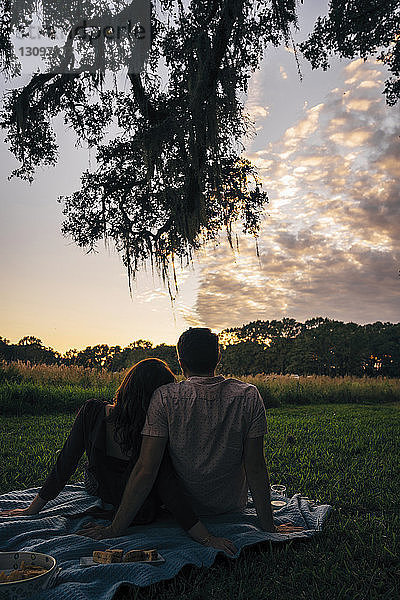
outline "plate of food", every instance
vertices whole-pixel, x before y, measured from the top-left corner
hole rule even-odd
[[[104,551],[100,550],[94,550],[92,556],[81,557],[80,562],[80,566],[88,566],[105,565],[127,563],[145,563],[155,565],[160,564],[165,562],[165,559],[160,555],[156,549],[144,550],[140,549],[136,549],[125,552],[121,549],[109,549]]]
[[[0,600],[21,600],[28,599],[36,593],[52,584],[58,571],[55,558],[45,554],[20,551],[22,552],[0,552]]]

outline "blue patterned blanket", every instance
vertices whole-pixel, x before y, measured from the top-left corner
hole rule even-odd
[[[32,551],[46,553],[55,557],[61,570],[53,587],[41,592],[33,600],[111,600],[121,583],[129,583],[140,587],[172,578],[187,564],[208,567],[213,564],[218,551],[195,542],[169,518],[158,520],[151,525],[131,527],[127,536],[115,539],[97,541],[76,535],[76,531],[93,518],[89,516],[71,518],[64,515],[80,513],[94,506],[101,507],[101,501],[87,494],[81,484],[66,486],[63,492],[54,500],[49,502],[39,515],[0,519],[0,551]],[[328,505],[314,505],[296,493],[285,507],[275,512],[275,522],[279,524],[289,521],[296,525],[305,527],[305,531],[289,534],[265,533],[258,529],[255,511],[251,506],[241,513],[221,515],[202,519],[213,534],[230,538],[238,548],[237,558],[244,547],[268,540],[279,542],[294,538],[310,538],[320,531],[332,508]],[[130,564],[100,565],[88,567],[80,567],[80,557],[92,555],[93,549],[121,548],[125,550],[148,548],[156,548],[166,561],[162,565]],[[0,494],[0,510],[26,506],[38,492],[37,488]]]

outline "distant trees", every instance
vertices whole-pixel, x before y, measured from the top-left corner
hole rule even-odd
[[[226,374],[233,374],[238,376],[242,375],[265,372],[265,352],[264,348],[261,344],[249,341],[240,341],[239,343],[227,345],[222,352],[221,362],[219,366],[219,371]]]
[[[63,355],[51,348],[46,348],[39,339],[32,336],[25,336],[16,344],[10,344],[9,340],[0,336],[0,359],[9,362],[18,360],[35,364],[56,364],[77,365],[89,368],[106,369],[112,371],[120,371],[145,358],[155,357],[165,361],[176,374],[179,370],[175,346],[170,346],[163,343],[157,346],[146,340],[138,340],[131,343],[126,347],[116,346],[109,346],[105,344],[100,344],[93,346],[87,346],[84,350],[70,349]]]
[[[222,354],[219,372],[238,376],[271,373],[309,375],[313,374],[335,376],[356,375],[400,377],[400,323],[379,322],[363,325],[351,322],[346,323],[326,318],[319,317],[307,320],[303,323],[287,318],[269,321],[255,321],[239,327],[226,329],[220,335]],[[0,359],[8,362],[18,360],[35,363],[76,365],[119,372],[145,358],[155,357],[165,361],[175,373],[180,373],[175,346],[164,344],[154,345],[148,340],[137,340],[125,347],[100,344],[80,350],[72,349],[62,355],[51,348],[46,348],[40,339],[26,335],[16,344],[11,344],[6,338],[0,337]]]
[[[400,376],[400,324],[385,323],[377,322],[373,324],[361,325],[319,317],[308,320],[303,324],[292,319],[283,319],[279,321],[257,321],[235,328],[225,329],[220,336],[225,349],[221,363],[222,372],[239,374],[278,373],[316,374],[333,376],[337,375]]]
[[[45,347],[40,339],[33,336],[25,336],[16,344],[11,344],[6,338],[0,337],[0,358],[9,362],[10,361],[20,360],[26,362],[46,364],[61,363],[61,354],[51,348]]]

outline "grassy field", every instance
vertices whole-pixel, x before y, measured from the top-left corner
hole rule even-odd
[[[37,365],[30,366],[23,363],[0,364],[0,415],[20,415],[57,414],[61,412],[75,412],[87,399],[95,397],[111,401],[124,373],[114,373],[75,366]],[[257,386],[267,408],[289,405],[304,405],[328,403],[344,403],[377,404],[391,402],[400,402],[400,378],[372,378],[340,377],[332,378],[327,376],[267,375],[262,374],[255,376],[240,378]]]
[[[321,502],[333,505],[334,510],[322,533],[309,542],[291,542],[285,545],[265,544],[246,550],[237,561],[220,557],[211,569],[185,568],[174,580],[125,594],[121,592],[119,600],[127,598],[169,600],[180,598],[190,600],[208,599],[229,600],[280,598],[322,600],[396,600],[400,593],[400,564],[399,560],[400,514],[399,499],[400,403],[367,405],[343,404],[280,407],[268,409],[269,434],[266,438],[265,450],[271,483],[286,483],[290,495],[299,492]],[[40,485],[62,444],[72,422],[72,414],[0,417],[0,461],[1,467],[0,492]],[[73,480],[81,478],[78,472]]]

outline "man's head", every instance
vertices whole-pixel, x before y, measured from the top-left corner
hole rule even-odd
[[[216,367],[219,361],[219,355],[218,336],[212,332],[207,328],[190,328],[181,334],[177,344],[177,351],[180,364],[185,375],[213,375]]]

